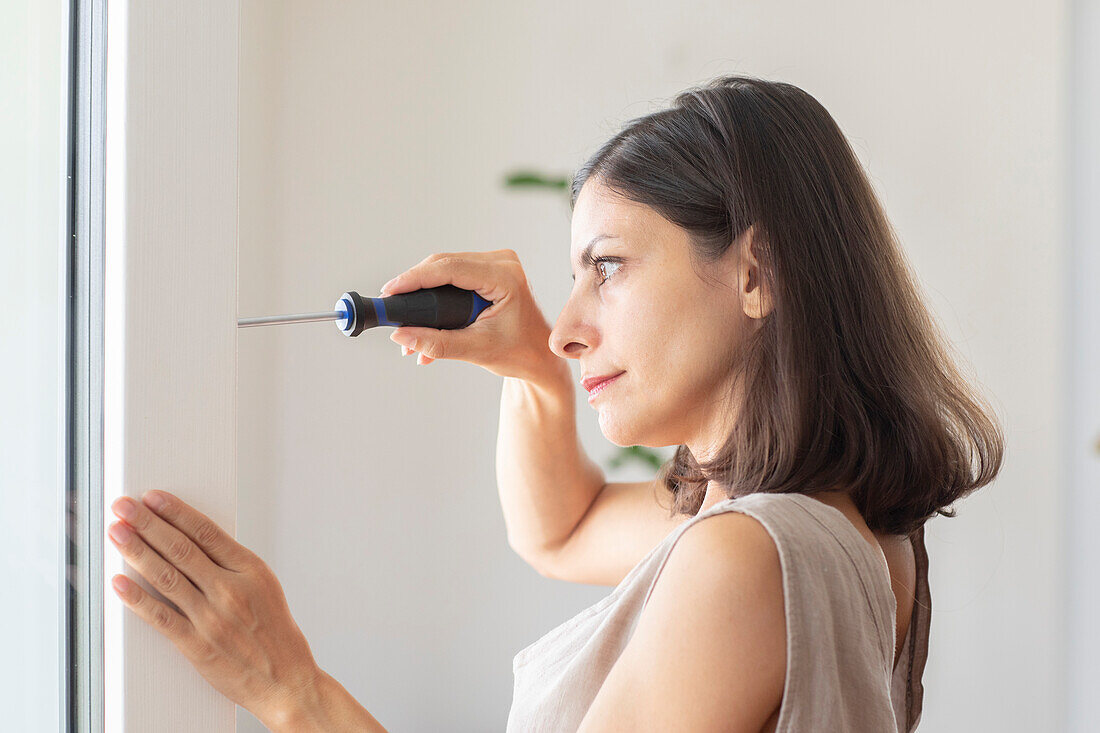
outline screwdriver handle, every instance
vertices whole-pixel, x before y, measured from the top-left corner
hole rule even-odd
[[[456,329],[465,327],[473,323],[481,312],[493,304],[473,291],[464,289],[449,284],[384,297],[364,298],[355,291],[345,292],[337,302],[334,309],[346,315],[336,320],[337,327],[348,337],[357,336],[365,330],[378,326],[415,326],[442,329]]]

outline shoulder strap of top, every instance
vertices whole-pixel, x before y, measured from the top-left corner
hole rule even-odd
[[[915,730],[921,718],[924,688],[921,680],[927,659],[932,607],[928,579],[928,557],[924,539],[924,525],[909,537],[914,551],[916,575],[913,610],[906,638],[894,672],[892,695],[898,698],[905,695],[905,720],[899,720],[899,732],[904,733]]]

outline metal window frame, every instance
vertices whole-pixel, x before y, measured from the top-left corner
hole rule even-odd
[[[60,718],[71,733],[102,733],[104,720],[103,627],[103,356],[105,96],[105,0],[70,0],[69,82],[68,223],[66,338],[66,444],[62,454],[67,458],[63,529],[65,566],[61,586],[65,588],[62,639],[64,679],[63,711]]]

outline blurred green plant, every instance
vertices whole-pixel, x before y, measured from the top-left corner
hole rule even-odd
[[[609,467],[617,468],[626,461],[631,460],[636,460],[651,466],[655,471],[659,470],[664,460],[660,455],[648,447],[640,446],[630,446],[621,448],[619,452],[611,458],[608,462]]]
[[[570,178],[565,176],[548,176],[532,171],[516,171],[505,176],[505,187],[540,187],[568,191],[570,183]]]
[[[535,188],[548,189],[558,192],[564,192],[568,200],[570,190],[571,176],[563,175],[549,175],[530,170],[517,170],[505,175],[504,184],[505,188]],[[608,467],[617,468],[628,462],[640,462],[653,468],[655,472],[659,470],[664,461],[658,453],[645,446],[628,446],[622,448],[608,460]]]

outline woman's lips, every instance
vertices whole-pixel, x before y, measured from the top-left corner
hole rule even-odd
[[[621,373],[594,385],[589,391],[588,403],[591,403],[595,398],[599,394],[610,385],[615,382],[621,375],[626,373],[621,371]]]

